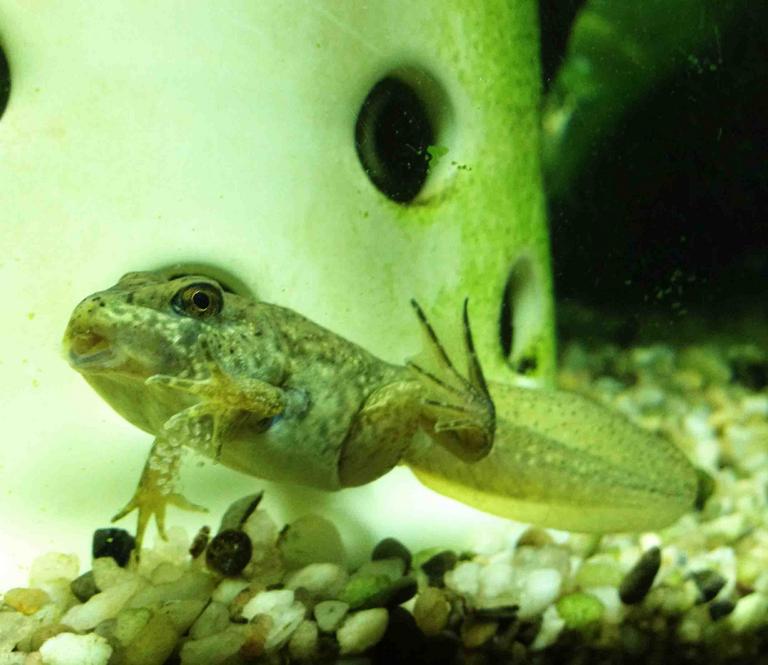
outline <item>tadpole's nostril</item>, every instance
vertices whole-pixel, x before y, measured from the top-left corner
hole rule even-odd
[[[106,338],[98,334],[91,332],[81,332],[70,336],[69,345],[70,353],[76,356],[82,356],[91,355],[105,350],[109,348],[109,343]]]

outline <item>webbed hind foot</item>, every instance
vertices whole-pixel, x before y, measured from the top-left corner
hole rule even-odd
[[[439,368],[436,374],[409,360],[407,365],[417,374],[425,392],[422,402],[426,417],[434,423],[429,434],[456,456],[467,461],[475,461],[482,458],[491,450],[495,432],[495,408],[474,345],[468,313],[468,298],[463,303],[463,334],[467,363],[466,376],[462,375],[456,368],[422,309],[415,300],[410,300],[429,342],[429,346],[435,356]]]

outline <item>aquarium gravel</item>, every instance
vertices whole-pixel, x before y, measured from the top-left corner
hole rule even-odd
[[[700,469],[701,489],[697,509],[663,532],[596,537],[517,527],[489,532],[468,551],[455,551],[448,542],[414,553],[395,539],[385,539],[374,548],[370,560],[354,570],[348,569],[340,535],[332,523],[320,515],[308,515],[281,527],[259,506],[260,494],[244,498],[231,505],[213,536],[205,526],[193,539],[176,527],[169,530],[169,539],[143,550],[140,562],[127,561],[133,539],[121,529],[98,530],[93,537],[94,557],[83,574],[75,556],[49,552],[32,563],[28,587],[6,590],[0,611],[0,665],[106,665],[286,663],[568,663],[768,662],[768,391],[760,376],[768,376],[768,357],[750,346],[601,348],[594,351],[573,343],[563,353],[560,384],[612,405],[640,425],[665,434],[680,446]]]

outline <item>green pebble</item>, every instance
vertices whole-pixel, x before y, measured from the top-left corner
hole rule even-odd
[[[623,574],[617,563],[603,560],[592,561],[587,560],[579,568],[574,578],[579,587],[584,588],[603,586],[618,586],[622,580]]]
[[[605,609],[601,601],[596,597],[591,594],[584,592],[576,592],[571,594],[564,596],[557,601],[556,606],[557,612],[564,621],[567,627],[572,629],[581,630],[601,620]]]
[[[393,582],[386,576],[382,575],[370,576],[364,575],[352,577],[341,592],[338,599],[348,604],[351,609],[356,609],[365,605],[373,598],[387,592]]]

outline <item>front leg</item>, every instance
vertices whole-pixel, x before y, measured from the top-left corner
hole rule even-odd
[[[271,384],[255,378],[232,375],[223,371],[216,362],[207,340],[201,336],[200,342],[204,358],[203,366],[207,376],[203,378],[183,378],[166,375],[153,375],[146,380],[147,385],[164,386],[171,389],[191,394],[200,398],[198,403],[173,417],[166,423],[165,429],[177,427],[186,428],[186,444],[215,459],[219,458],[226,427],[234,421],[240,413],[254,414],[260,419],[270,418],[282,413],[286,405],[285,391]],[[208,418],[211,422],[210,431],[201,436],[200,423]]]
[[[130,501],[112,518],[113,523],[137,509],[138,513],[136,536],[136,553],[140,552],[144,534],[151,518],[154,516],[161,537],[166,540],[165,525],[166,506],[170,504],[186,510],[205,511],[205,508],[192,503],[175,490],[181,459],[183,441],[178,437],[178,433],[172,429],[162,431],[154,441],[136,490]]]
[[[187,510],[204,510],[176,491],[183,446],[187,446],[215,459],[219,457],[228,429],[245,414],[254,414],[260,419],[272,417],[281,413],[286,405],[284,391],[263,381],[244,377],[231,377],[210,361],[207,367],[208,376],[203,379],[190,379],[159,375],[149,377],[145,383],[192,394],[200,398],[199,402],[170,417],[156,437],[135,493],[128,503],[113,519],[113,522],[138,509],[136,548],[140,552],[141,543],[150,519],[155,517],[160,535],[165,538],[164,522],[166,506],[170,504]]]

